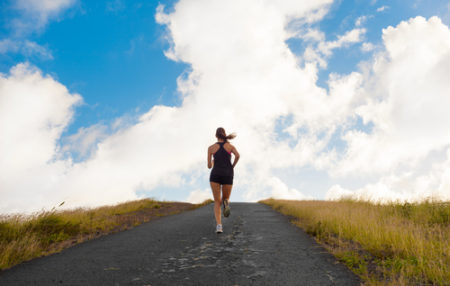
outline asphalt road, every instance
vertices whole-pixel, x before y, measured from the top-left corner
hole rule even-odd
[[[289,222],[288,218],[261,204],[241,203],[231,203],[231,216],[223,221],[224,233],[216,235],[212,204],[196,210],[162,218],[143,224],[132,229],[106,236],[77,245],[65,250],[60,253],[26,262],[0,273],[0,285],[200,285],[360,285],[359,279],[301,230]]]

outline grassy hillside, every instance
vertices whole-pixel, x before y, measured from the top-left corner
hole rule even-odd
[[[0,216],[0,270],[4,269],[33,258],[57,252],[72,245],[106,234],[127,229],[157,217],[178,213],[187,210],[193,209],[212,202],[211,200],[195,205],[187,203],[171,202],[161,202],[148,199],[131,201],[113,206],[107,206],[90,209],[80,208],[72,210],[43,212],[30,216],[17,215],[11,216]]]
[[[345,200],[336,202],[324,201],[292,201],[268,199],[262,202],[282,213],[292,217],[295,224],[302,228],[363,279],[366,285],[449,285],[450,277],[450,225],[449,221],[450,211],[450,203],[436,203],[426,202],[418,204],[389,204],[385,205]]]

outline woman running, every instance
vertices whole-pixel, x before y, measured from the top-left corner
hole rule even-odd
[[[214,198],[215,205],[214,206],[214,211],[216,222],[216,233],[223,233],[223,228],[221,222],[221,204],[223,204],[224,210],[224,217],[229,217],[230,213],[229,199],[231,192],[233,181],[234,172],[233,170],[240,157],[239,153],[233,145],[228,142],[229,139],[235,138],[235,134],[226,135],[224,128],[220,127],[216,129],[216,137],[218,142],[212,145],[208,149],[207,161],[209,170],[212,166],[212,170],[210,176],[210,183]],[[234,153],[234,162],[231,164],[231,153]],[[213,156],[215,160],[211,160]]]

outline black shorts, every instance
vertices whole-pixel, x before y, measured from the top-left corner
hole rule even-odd
[[[214,182],[218,183],[222,185],[226,184],[228,185],[232,185],[233,183],[233,176],[224,176],[215,174],[211,174],[210,177],[210,182]]]

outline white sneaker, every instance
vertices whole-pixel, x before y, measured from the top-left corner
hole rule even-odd
[[[222,225],[220,224],[219,223],[216,227],[216,233],[222,233],[223,231]]]

